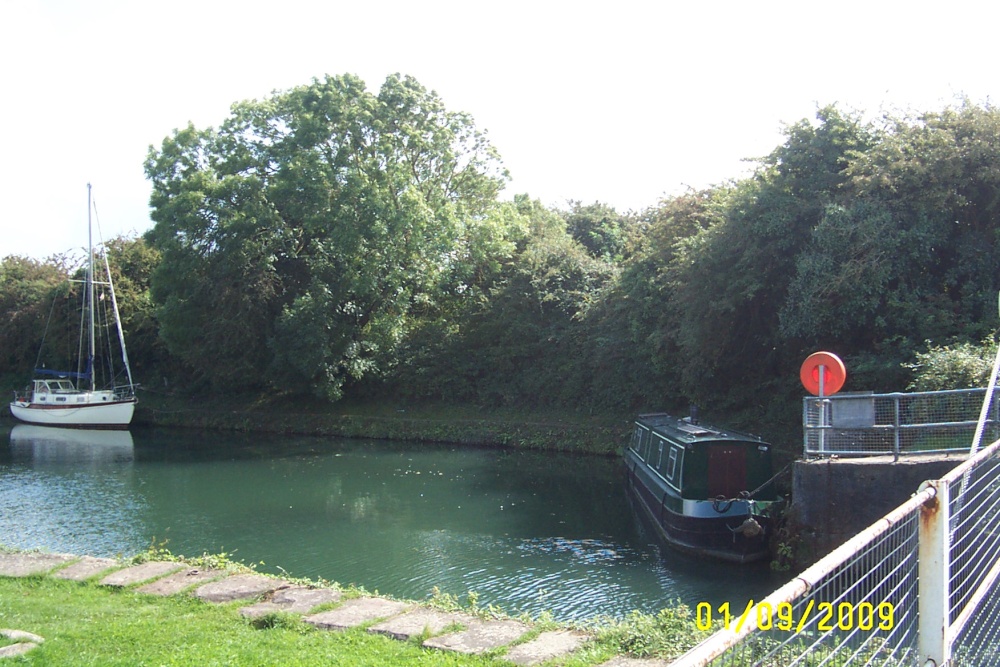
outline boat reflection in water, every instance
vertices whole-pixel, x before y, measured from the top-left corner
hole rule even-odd
[[[19,424],[10,431],[8,449],[0,448],[0,534],[4,543],[18,548],[101,556],[138,552],[154,534],[148,529],[146,504],[139,490],[141,483],[131,434],[127,431],[69,429]]]
[[[124,430],[100,430],[74,429],[18,424],[11,429],[10,438],[11,454],[15,462],[24,462],[58,464],[80,464],[91,463],[104,465],[111,463],[131,463],[134,459],[134,447],[131,432]]]

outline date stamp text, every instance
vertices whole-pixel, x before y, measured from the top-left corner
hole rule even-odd
[[[875,604],[868,602],[850,603],[816,602],[812,600],[797,611],[790,602],[782,602],[775,605],[766,602],[756,605],[751,599],[741,613],[731,609],[729,601],[714,608],[709,602],[697,603],[695,617],[696,627],[703,631],[711,629],[716,620],[721,620],[725,629],[733,629],[738,632],[750,621],[761,631],[775,630],[800,632],[809,626],[810,621],[816,621],[815,629],[823,632],[838,629],[845,632],[853,630],[872,631],[879,630],[888,631],[894,628],[894,605],[888,601]]]

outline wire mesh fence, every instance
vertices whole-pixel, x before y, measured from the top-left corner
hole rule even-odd
[[[1000,625],[997,621],[1000,617],[1000,587],[995,580],[988,590],[976,616],[958,632],[953,644],[951,667],[1000,667]]]
[[[967,666],[1000,665],[1000,442],[995,442],[940,480],[925,483],[910,499],[757,604],[723,619],[725,627],[674,663],[674,667],[735,666],[775,667],[782,666],[912,665]],[[699,622],[711,611],[698,607]]]
[[[985,396],[985,388],[949,391],[881,394],[865,393],[846,393],[823,397],[806,397],[803,403],[804,452],[806,456],[857,456],[894,455],[968,451],[973,440]],[[1000,400],[994,396],[989,409],[983,436],[983,442],[992,442],[1000,437]]]
[[[744,627],[738,627],[738,619],[674,664],[689,667],[709,665],[714,667],[755,665],[768,667],[838,665],[912,665],[917,651],[917,606],[918,584],[917,542],[919,506],[935,493],[931,489],[924,491],[834,551],[767,598],[745,612]]]
[[[1000,593],[997,589],[997,580],[1000,573],[1000,453],[995,450],[978,454],[973,461],[941,479],[948,485],[950,501],[949,516],[950,552],[948,621],[953,643],[953,665],[1000,665]]]

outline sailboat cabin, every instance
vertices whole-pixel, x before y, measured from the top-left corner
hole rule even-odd
[[[35,379],[33,382],[32,403],[53,405],[78,403],[85,404],[108,402],[115,400],[113,391],[86,391],[78,390],[72,381],[67,379]]]

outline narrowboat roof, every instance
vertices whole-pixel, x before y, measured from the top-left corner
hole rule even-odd
[[[666,413],[647,413],[638,415],[636,423],[647,427],[665,436],[681,443],[688,444],[710,441],[747,441],[755,443],[767,444],[760,437],[737,432],[729,429],[722,429],[687,418],[677,418]]]

